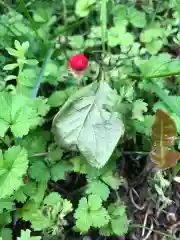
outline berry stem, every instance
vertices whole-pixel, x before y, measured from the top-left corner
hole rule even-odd
[[[106,54],[105,38],[107,27],[107,5],[106,7],[107,0],[102,0],[101,7],[101,14],[100,18],[101,22],[101,38],[102,42],[103,56],[103,60]]]

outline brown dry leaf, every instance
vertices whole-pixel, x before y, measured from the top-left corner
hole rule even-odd
[[[176,166],[176,163],[179,158],[180,160],[180,153],[174,150],[169,150],[168,148],[160,146],[152,148],[154,149],[150,152],[150,157],[152,161],[156,163],[158,168],[165,169]]]
[[[173,119],[166,113],[160,109],[156,111],[155,119],[152,128],[152,135],[153,147],[151,152],[150,153],[150,159],[154,162],[156,163],[158,168],[166,169],[175,166],[178,159],[180,159],[180,153],[174,150],[167,149],[170,147],[174,146],[175,141],[176,137],[176,125]]]
[[[174,146],[174,144],[176,136],[176,125],[173,119],[166,113],[159,109],[156,112],[155,119],[152,128],[152,140],[154,145],[170,146]]]

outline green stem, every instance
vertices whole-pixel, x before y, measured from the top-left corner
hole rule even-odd
[[[39,40],[43,41],[40,36],[35,25],[35,23],[30,14],[25,5],[24,0],[20,0],[20,2],[21,6],[24,11],[24,12],[32,27],[33,31],[34,31],[36,36],[37,36]]]
[[[145,79],[148,79],[161,78],[175,76],[180,75],[180,71],[176,71],[174,72],[166,73],[154,75],[142,77]]]
[[[29,1],[28,4],[27,2],[25,6],[28,7],[37,1],[35,0],[31,0],[33,1]]]
[[[48,152],[44,152],[40,153],[37,153],[32,155],[31,157],[36,157],[47,156],[48,154]]]
[[[180,109],[178,105],[177,106],[176,102],[173,102],[170,97],[164,90],[160,88],[158,84],[156,84],[151,78],[150,80],[147,84],[148,88],[152,90],[166,105],[172,112],[176,113],[176,114],[180,119]]]
[[[0,141],[1,141],[8,147],[10,147],[9,143],[4,139],[6,138],[0,137]]]
[[[86,19],[87,18],[84,18],[74,23],[69,26],[67,27],[69,28],[65,28],[65,27],[59,31],[55,34],[52,35],[51,40],[62,34],[63,34],[73,29],[75,29],[75,28],[80,26]]]
[[[126,155],[133,154],[144,155],[148,155],[149,153],[149,152],[135,151],[123,151],[123,154]]]
[[[119,194],[117,190],[115,190],[116,197],[117,199],[117,203],[119,203],[120,205],[121,201]]]
[[[166,234],[160,231],[156,230],[152,230],[152,232],[157,233],[157,234],[168,238],[173,240],[177,240],[177,238],[172,236],[168,234]],[[150,229],[149,227],[145,227],[141,225],[137,224],[133,224],[129,226],[132,228],[142,228],[143,230],[143,228],[147,230],[151,230]]]
[[[17,88],[18,88],[20,80],[19,77],[20,79],[20,75],[23,69],[24,64],[23,64],[20,66],[19,67],[17,79]]]
[[[101,36],[102,44],[103,54],[103,58],[105,57],[106,53],[105,41],[105,37],[107,25],[107,8],[106,3],[107,5],[107,0],[102,0],[101,7]]]
[[[63,15],[65,28],[69,27],[68,26],[67,21],[67,13],[66,0],[62,0],[63,6]]]
[[[68,28],[67,15],[67,11],[66,0],[62,0],[63,6],[63,14],[64,26],[66,30]],[[64,32],[65,38],[65,43],[62,49],[63,52],[66,60],[66,66],[68,63],[68,55],[66,50],[67,48],[67,36],[68,36],[66,31]]]
[[[50,60],[53,53],[53,46],[50,46],[45,57],[45,59],[38,75],[37,78],[35,87],[32,89],[31,94],[31,99],[35,99],[37,96],[39,88],[44,76],[44,74],[46,67]]]

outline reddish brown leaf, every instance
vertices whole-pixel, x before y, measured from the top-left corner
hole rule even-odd
[[[180,158],[180,153],[174,150],[169,150],[168,148],[164,147],[157,147],[157,146],[153,148],[153,149],[150,153],[150,157],[152,161],[156,163],[158,168],[166,169],[175,166],[178,159],[179,160]]]
[[[152,128],[152,138],[153,144],[157,145],[170,146],[174,146],[174,142],[176,137],[176,125],[173,119],[166,113],[159,109],[159,110],[156,111],[155,119]]]
[[[157,164],[157,167],[164,169],[169,168],[175,166],[178,159],[180,159],[180,153],[174,150],[169,149],[169,147],[173,147],[175,142],[176,136],[176,125],[174,121],[168,114],[163,111],[159,109],[156,113],[154,122],[152,128],[152,139],[153,145],[152,150],[150,153],[150,159]]]

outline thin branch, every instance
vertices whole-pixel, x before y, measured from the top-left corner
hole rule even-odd
[[[35,157],[46,156],[48,155],[48,152],[43,152],[45,153],[37,153],[32,155],[31,157]]]
[[[149,214],[149,207],[148,207],[146,212],[143,224],[144,229],[143,227],[142,232],[142,237],[143,237],[145,233],[145,229],[147,222],[147,218]]]
[[[130,199],[132,203],[137,209],[141,211],[145,208],[147,204],[145,203],[141,206],[140,206],[136,203],[135,203],[132,192],[132,188],[130,188],[129,193]]]
[[[106,54],[105,39],[105,35],[107,28],[106,30],[107,26],[107,0],[102,0],[101,5],[101,17],[100,15],[101,19],[100,18],[101,22],[101,38],[102,42],[103,56],[103,60]]]
[[[180,75],[180,71],[174,71],[176,72],[171,72],[167,73],[159,74],[147,76],[142,77],[142,78],[147,79],[163,78],[166,77],[176,76]]]
[[[148,240],[153,231],[153,222],[151,222],[151,225],[147,234],[142,240]],[[145,229],[144,227],[143,229]]]
[[[148,152],[134,151],[123,151],[123,154],[125,155],[134,154],[143,155],[147,155],[150,153]]]
[[[163,232],[156,230],[152,229],[154,230],[151,231],[157,234],[168,238],[172,240],[177,240],[177,238],[171,235],[163,233]],[[144,226],[143,226],[139,224],[133,224],[129,226],[132,228],[143,228],[145,227]],[[144,228],[147,229],[147,230],[151,230],[150,229],[149,227],[146,227]]]

